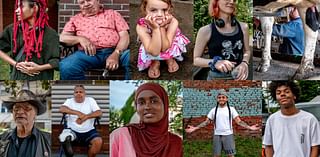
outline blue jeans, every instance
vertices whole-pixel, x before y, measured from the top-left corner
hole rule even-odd
[[[219,72],[215,71],[211,71],[211,69],[208,73],[207,80],[223,80],[221,79],[228,80],[233,80],[233,78],[231,74],[227,73]]]
[[[85,80],[85,71],[92,69],[105,68],[106,60],[112,53],[114,50],[114,48],[104,48],[106,49],[101,49],[96,51],[96,55],[92,56],[86,55],[84,51],[83,50],[79,50],[75,52],[71,55],[65,58],[59,63],[60,73],[61,80]],[[128,49],[121,54],[119,61],[119,65],[124,68],[125,72],[125,78],[126,80],[130,79],[130,71],[129,67],[130,61],[130,50]]]

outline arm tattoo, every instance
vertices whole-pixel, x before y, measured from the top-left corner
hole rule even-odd
[[[243,121],[241,121],[237,124],[245,128],[249,128],[250,126],[246,123]]]
[[[209,120],[207,120],[203,122],[196,127],[200,128],[203,127],[209,124]]]

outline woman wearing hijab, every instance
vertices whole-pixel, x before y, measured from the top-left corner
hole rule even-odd
[[[171,156],[178,157],[182,157],[182,142],[181,138],[176,135],[169,132],[168,129],[169,124],[168,115],[169,100],[166,91],[159,84],[153,83],[145,83],[138,88],[135,95],[135,107],[138,114],[140,118],[140,124],[130,124],[124,127],[119,128],[115,130],[111,133],[110,139],[111,143],[111,157],[166,157]]]

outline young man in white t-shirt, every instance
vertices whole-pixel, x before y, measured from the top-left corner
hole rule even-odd
[[[74,89],[74,97],[66,100],[60,108],[60,112],[68,114],[67,121],[67,128],[69,129],[64,129],[62,133],[59,138],[62,143],[63,141],[65,153],[71,156],[74,155],[69,141],[76,141],[80,143],[84,143],[91,146],[88,151],[88,156],[91,157],[97,156],[95,155],[100,152],[102,144],[102,139],[96,130],[94,124],[95,118],[102,116],[102,112],[94,99],[90,97],[86,97],[85,89],[83,85],[76,85]]]
[[[245,128],[252,130],[256,130],[261,129],[257,126],[258,124],[250,126],[240,119],[240,118],[237,112],[234,107],[230,107],[228,103],[228,96],[226,91],[222,89],[218,91],[217,100],[217,106],[212,109],[211,110],[208,114],[206,120],[197,126],[196,127],[192,126],[188,126],[186,130],[187,133],[190,133],[207,125],[212,122],[214,126],[214,139],[213,137],[214,145],[214,156],[217,157],[221,156],[221,151],[223,148],[228,157],[232,157],[236,154],[234,138],[233,137],[232,119],[234,119],[237,124]]]
[[[265,146],[265,151],[266,157],[318,157],[318,145],[320,145],[320,129],[318,120],[310,113],[300,110],[295,107],[295,102],[299,99],[300,95],[300,88],[295,82],[291,81],[273,81],[269,87],[272,96],[274,100],[278,102],[280,106],[280,110],[270,116],[267,121],[264,136],[263,143]]]

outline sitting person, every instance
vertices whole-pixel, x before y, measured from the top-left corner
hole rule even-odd
[[[60,36],[60,42],[66,43],[68,45],[78,45],[79,50],[64,59],[60,62],[60,75],[62,80],[85,80],[85,71],[89,69],[100,68],[105,68],[109,70],[115,70],[119,68],[119,65],[123,66],[126,72],[125,75],[125,79],[130,79],[129,68],[129,50],[126,50],[129,43],[128,25],[121,15],[116,11],[109,9],[107,10],[101,7],[99,0],[77,0],[81,13],[71,17],[69,22],[67,22]]]
[[[20,0],[15,4],[14,23],[6,27],[0,36],[0,58],[10,64],[10,80],[54,80],[54,69],[58,69],[59,61],[59,38],[57,32],[48,26],[48,14],[46,13],[47,5],[46,0]]]
[[[101,149],[102,145],[102,139],[97,131],[94,126],[95,118],[102,116],[102,112],[94,99],[90,97],[86,97],[85,89],[83,85],[76,85],[74,89],[74,98],[68,99],[65,102],[60,108],[60,112],[68,114],[67,121],[67,128],[63,130],[59,137],[60,140],[63,144],[64,151],[67,156],[73,156],[73,151],[71,145],[71,141],[75,141],[79,143],[82,143],[88,146],[91,145],[88,151],[88,157],[95,157],[97,153],[99,153]]]
[[[279,48],[279,52],[287,54],[294,55],[302,56],[304,51],[304,31],[302,21],[299,15],[298,9],[295,7],[290,7],[290,13],[289,11],[290,20],[288,23],[280,24],[274,24],[273,26],[273,30],[272,35],[281,37],[283,38],[283,42],[280,46]]]
[[[183,60],[182,53],[186,52],[186,46],[190,41],[183,35],[181,31],[178,27],[179,22],[177,20],[172,14],[173,7],[171,1],[172,0],[141,0],[141,11],[144,17],[140,18],[136,27],[137,34],[142,43],[139,49],[138,60],[138,66],[139,72],[148,68],[148,74],[149,78],[156,78],[160,77],[160,60],[165,60],[168,67],[168,72],[173,73],[179,70],[179,66],[175,60],[181,61]]]

